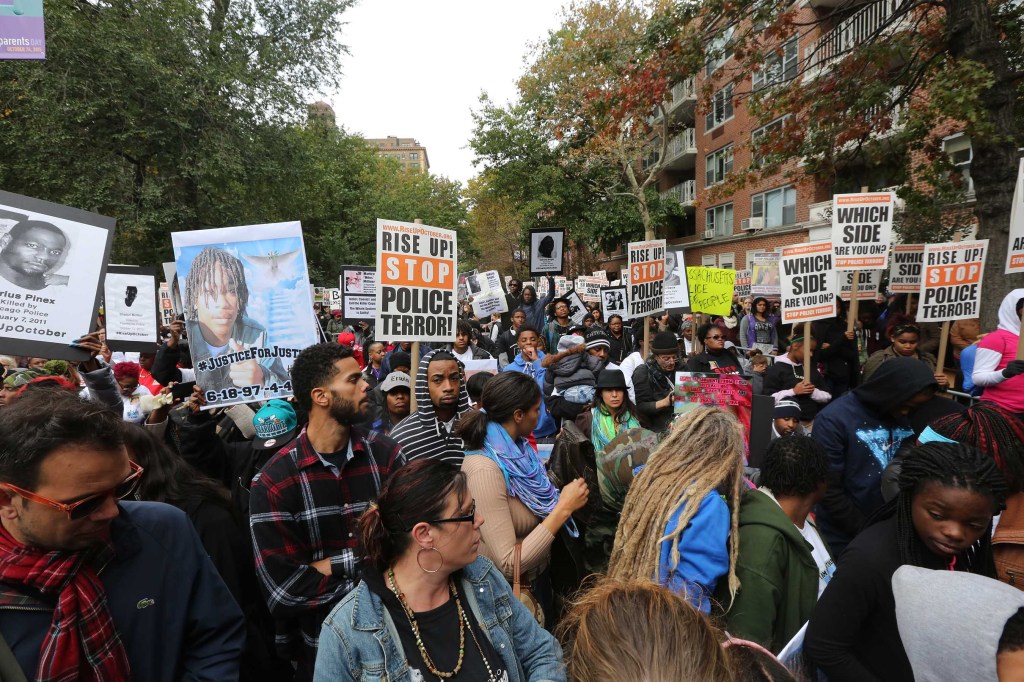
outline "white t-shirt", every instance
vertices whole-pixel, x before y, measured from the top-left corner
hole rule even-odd
[[[133,393],[131,397],[122,396],[124,408],[123,415],[123,420],[132,423],[140,424],[146,420],[148,413],[143,411],[141,403],[141,397],[153,395],[146,387],[139,385]]]
[[[456,352],[453,347],[451,352],[453,356],[464,363],[468,362],[473,360],[473,348],[471,344],[464,353],[460,354]]]

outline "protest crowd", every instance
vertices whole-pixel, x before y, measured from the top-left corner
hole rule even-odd
[[[724,310],[645,302],[658,313],[629,316],[618,288],[607,284],[585,298],[547,274],[535,283],[510,276],[496,286],[482,272],[461,276],[446,340],[383,338],[373,312],[352,314],[317,295],[311,311],[276,299],[303,256],[298,225],[268,236],[295,242],[264,257],[244,251],[230,228],[174,235],[177,275],[167,278],[176,307],[145,342],[119,343],[116,320],[143,300],[157,316],[155,276],[106,285],[103,307],[70,345],[0,339],[19,354],[0,356],[0,680],[485,681],[1018,680],[1024,676],[1024,364],[1018,353],[1024,289],[1005,291],[995,330],[974,319],[917,322],[914,295],[874,292],[856,306],[835,296],[825,317],[785,323],[785,295],[752,295],[729,277]],[[656,292],[680,272],[655,248]],[[345,295],[363,295],[373,267],[344,280]],[[444,237],[442,229],[400,224],[426,240]],[[282,342],[308,321],[309,342]],[[299,267],[302,297],[312,288]],[[265,310],[293,321],[277,326]]]

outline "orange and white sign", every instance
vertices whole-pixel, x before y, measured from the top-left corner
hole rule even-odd
[[[895,293],[919,293],[921,277],[925,246],[924,244],[897,244],[893,248],[888,287],[889,291]]]
[[[833,256],[833,244],[826,241],[782,247],[779,264],[782,305],[782,322],[786,324],[834,317],[837,285],[835,272],[832,266]]]
[[[939,322],[980,317],[980,298],[985,259],[989,239],[975,241],[925,245],[923,273],[919,296],[918,312],[916,318],[917,322]]]
[[[1012,202],[1006,267],[1005,274],[1024,273],[1024,157],[1020,161],[1018,176]]]
[[[666,241],[662,239],[628,243],[629,294],[628,300],[630,318],[642,317],[660,312],[664,309],[665,255]]]
[[[843,194],[833,195],[832,232],[832,243],[834,266],[836,270],[886,269],[888,265],[888,255],[892,238],[894,206],[894,194],[890,192]]]
[[[377,263],[378,283],[377,290],[376,339],[383,340],[425,341],[449,342],[454,340],[457,309],[457,239],[455,231],[426,225],[377,219]]]

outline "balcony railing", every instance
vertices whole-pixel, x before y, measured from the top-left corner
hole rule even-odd
[[[678,134],[670,139],[666,155],[666,166],[670,167],[678,160],[682,157],[688,155],[696,155],[696,134],[694,128],[685,128]]]
[[[664,104],[665,110],[671,114],[684,104],[695,105],[697,98],[697,91],[694,77],[692,76],[672,86],[666,97]],[[656,105],[647,120],[650,125],[661,118],[661,111]]]
[[[805,73],[812,78],[821,70],[829,68],[853,49],[884,33],[894,32],[905,25],[909,16],[907,12],[905,0],[881,0],[867,5],[842,21],[836,26],[805,48]],[[900,12],[904,12],[899,19],[892,19]]]
[[[684,206],[688,206],[694,204],[696,193],[696,185],[695,180],[687,180],[660,193],[661,200],[665,200],[674,199]]]

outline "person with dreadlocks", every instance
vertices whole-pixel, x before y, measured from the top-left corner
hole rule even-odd
[[[957,443],[931,442],[917,448],[905,457],[899,479],[900,494],[880,509],[869,526],[846,549],[808,624],[804,644],[804,658],[819,668],[831,682],[862,682],[874,680],[914,681],[914,675],[898,631],[892,581],[898,567],[908,565],[938,570],[958,570],[995,578],[991,539],[993,516],[1002,509],[1007,491],[1007,482],[991,458],[971,447]]]
[[[609,564],[608,576],[623,579],[654,579],[686,597],[689,602],[706,614],[710,612],[710,598],[722,576],[727,576],[729,594],[734,597],[739,586],[735,568],[739,545],[738,529],[744,446],[742,427],[734,416],[719,408],[701,407],[684,414],[676,421],[669,435],[651,455],[645,467],[632,482],[623,507]]]
[[[242,262],[224,249],[209,247],[202,250],[193,261],[186,279],[184,307],[194,367],[203,361],[226,354],[241,352],[249,348],[266,346],[267,331],[263,326],[246,315],[249,294]],[[269,358],[262,360],[250,359],[201,372],[200,382],[204,388],[262,385],[272,381],[288,381],[288,375],[279,358]]]

